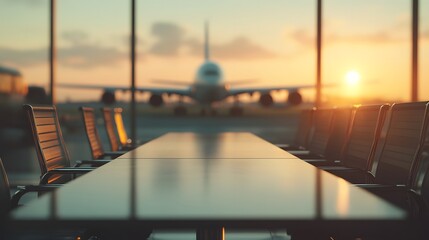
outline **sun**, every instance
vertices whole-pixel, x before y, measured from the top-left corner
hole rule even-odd
[[[361,78],[360,74],[356,71],[354,70],[350,70],[352,71],[348,71],[345,77],[346,82],[348,86],[356,86],[359,82]]]

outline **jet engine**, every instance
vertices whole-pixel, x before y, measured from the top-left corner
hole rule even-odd
[[[164,101],[162,95],[156,94],[152,94],[149,99],[149,104],[154,107],[158,107],[162,105],[163,105]]]
[[[301,104],[303,100],[302,97],[302,96],[299,92],[295,91],[294,92],[290,92],[288,96],[287,101],[288,103],[294,106]]]
[[[273,105],[274,101],[272,95],[268,93],[263,93],[265,94],[261,94],[259,101],[260,104],[265,107],[269,107]]]
[[[115,93],[112,91],[104,91],[104,92],[101,97],[101,101],[105,104],[107,105],[111,105],[115,103],[116,101]]]

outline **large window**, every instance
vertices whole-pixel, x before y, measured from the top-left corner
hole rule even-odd
[[[358,102],[371,101],[375,102],[392,101],[406,101],[410,100],[411,64],[411,0],[362,0],[358,1],[350,0],[325,0],[324,5],[324,29],[323,76],[324,82],[333,81],[344,85],[339,97],[346,100]],[[334,89],[326,92],[325,97],[335,100],[339,92]],[[349,76],[357,73],[360,77],[360,83],[355,85]]]
[[[429,1],[420,0],[420,42],[419,61],[420,59],[419,66],[419,77],[420,81],[419,88],[419,98],[422,100],[429,100]]]
[[[22,1],[0,0],[0,30],[1,34],[0,41],[0,66],[15,69],[22,73],[24,80],[31,84],[39,85],[44,87],[48,86],[49,76],[48,62],[49,30],[49,0],[30,1],[30,0]],[[18,86],[22,80],[17,79],[17,89],[25,89]]]
[[[61,0],[57,2],[57,52],[58,56],[57,75],[57,84],[68,83],[107,86],[129,86],[130,80],[129,44],[130,22],[130,1],[116,0]],[[99,100],[102,94],[101,90],[92,90],[59,88],[57,99],[59,101],[69,100],[73,101],[90,100]]]
[[[204,60],[204,28],[206,21],[209,26],[209,36],[210,58],[221,67],[226,82],[231,83],[242,80],[254,80],[244,86],[275,86],[311,84],[315,83],[315,25],[316,1],[312,0],[294,1],[262,1],[258,0],[236,1],[225,0],[213,1],[187,0],[180,1],[159,0],[155,1],[138,1],[138,26],[139,46],[138,81],[140,85],[160,86],[154,79],[163,79],[174,80],[180,83],[189,84],[193,83],[197,69]],[[285,101],[285,93],[276,93],[277,101]],[[314,98],[314,92],[308,92],[305,96],[305,100],[310,100]],[[249,96],[242,96],[243,100],[249,100]],[[256,101],[258,96],[254,96],[251,100]]]

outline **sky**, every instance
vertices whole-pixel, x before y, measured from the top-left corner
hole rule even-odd
[[[231,82],[242,79],[256,79],[252,86],[277,86],[311,84],[315,82],[316,72],[315,30],[316,26],[316,0],[208,0],[204,1],[198,0],[137,0],[137,29],[138,43],[137,86],[157,86],[153,79],[165,79],[192,84],[197,67],[203,62],[203,28],[205,21],[209,22],[212,60],[219,63],[223,69],[226,81]],[[366,98],[399,101],[406,101],[410,99],[411,57],[411,0],[323,0],[323,34],[322,79],[323,83],[334,83],[340,86],[324,90],[324,100],[337,96],[345,98]],[[57,83],[79,83],[126,86],[130,81],[129,43],[130,21],[130,1],[118,0],[57,0],[57,44],[58,50]],[[48,0],[0,0],[0,65],[19,69],[29,83],[44,86],[48,86],[48,47],[49,43],[48,26]],[[420,0],[420,88],[420,100],[429,100],[429,50],[429,0]],[[61,101],[66,100],[99,99],[101,91],[59,89],[57,98]],[[359,73],[361,83],[353,87],[345,86],[345,76],[352,70]],[[303,91],[305,100],[314,100],[314,91]],[[279,94],[277,98],[284,99],[286,95]],[[128,97],[119,95],[119,99]]]

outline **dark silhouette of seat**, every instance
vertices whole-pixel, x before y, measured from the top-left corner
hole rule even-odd
[[[1,159],[0,157],[0,220],[4,218],[10,210],[18,206],[19,201],[22,196],[26,193],[31,192],[47,192],[56,189],[61,186],[57,184],[43,185],[38,185],[20,186],[17,191],[12,197],[10,194],[11,188],[10,190],[8,178]]]
[[[92,157],[94,159],[102,159],[107,157],[114,158],[118,157],[126,152],[115,151],[113,152],[105,152],[103,148],[102,144],[96,125],[96,120],[94,110],[93,108],[85,107],[81,107],[80,109],[82,114],[82,118],[84,123],[86,135],[90,146]]]
[[[11,206],[11,199],[9,185],[8,179],[1,160],[0,158],[0,219],[2,219],[5,214],[10,210]]]
[[[428,112],[429,102],[415,102],[409,103],[394,104],[391,109],[386,136],[383,142],[375,153],[375,160],[370,171],[377,183],[390,184],[407,184],[412,172],[414,164],[424,143],[426,130],[429,121]]]
[[[305,150],[308,145],[308,142],[313,125],[314,121],[313,120],[314,116],[315,108],[311,108],[313,109],[305,109],[301,111],[297,130],[295,134],[294,142],[291,144],[275,144],[282,149],[287,151],[292,150]]]
[[[360,175],[355,172],[353,178],[350,178],[346,175],[334,173],[354,183],[372,183],[388,185],[408,185],[411,178],[420,152],[425,140],[425,135],[428,122],[428,102],[415,102],[411,103],[402,103],[393,105],[389,113],[374,153],[374,157],[367,171],[360,171]],[[362,168],[362,165],[358,165],[357,168]],[[350,148],[354,147],[351,143]],[[365,187],[364,184],[359,186]]]
[[[114,121],[113,112],[111,108],[101,108],[101,111],[103,116],[105,129],[108,137],[112,152],[119,151],[124,151],[133,149],[133,147],[129,144],[123,145],[117,135],[118,131],[116,129]],[[124,133],[124,138],[129,138],[126,134],[125,129],[123,129]],[[120,121],[122,122],[122,115],[120,115],[121,119]],[[119,111],[122,112],[122,109]]]
[[[6,224],[2,224],[9,219],[7,219],[8,213],[12,210],[17,207],[22,196],[27,193],[33,192],[40,193],[53,191],[63,185],[59,184],[33,185],[23,186],[19,186],[17,190],[11,197],[8,178],[1,159],[0,160],[0,223],[0,239],[99,239],[94,236],[89,235],[84,229],[57,229],[59,228],[47,230],[36,228],[26,228],[20,229],[8,228]]]
[[[379,187],[377,186],[369,190],[374,193],[407,211],[410,218],[415,219],[425,220],[425,221],[429,220],[429,146],[426,146],[421,152],[415,166],[414,174],[409,184],[404,187],[396,187],[383,186]]]
[[[40,182],[41,184],[50,183],[64,183],[72,179],[75,174],[82,174],[88,172],[95,168],[90,167],[86,168],[76,168],[71,166],[69,154],[62,136],[62,132],[59,124],[58,117],[55,106],[38,106],[24,105],[24,108],[28,117],[31,128],[36,151],[41,172]],[[90,164],[99,165],[106,162],[97,162],[89,160],[78,162],[78,164]]]
[[[384,124],[385,118],[390,106],[386,104],[380,105],[373,105],[359,106],[355,112],[348,136],[346,139],[343,151],[339,158],[340,159],[339,164],[335,164],[332,166],[319,166],[323,169],[335,173],[344,173],[351,177],[352,172],[368,171],[374,156],[375,149],[380,137],[381,130]]]
[[[331,131],[328,139],[323,153],[320,152],[316,155],[317,159],[311,158],[311,154],[315,155],[314,152],[310,151],[310,155],[302,154],[297,154],[297,156],[303,158],[307,162],[312,164],[316,166],[335,165],[341,164],[340,163],[344,148],[348,138],[355,111],[355,107],[347,107],[345,108],[338,108],[334,110],[332,118],[332,123]]]
[[[316,109],[314,115],[314,127],[313,132],[306,151],[295,151],[293,150],[288,152],[302,159],[323,159],[330,137],[332,133],[333,120],[337,109],[333,108],[324,108],[320,109]],[[337,114],[340,116],[343,114]]]

